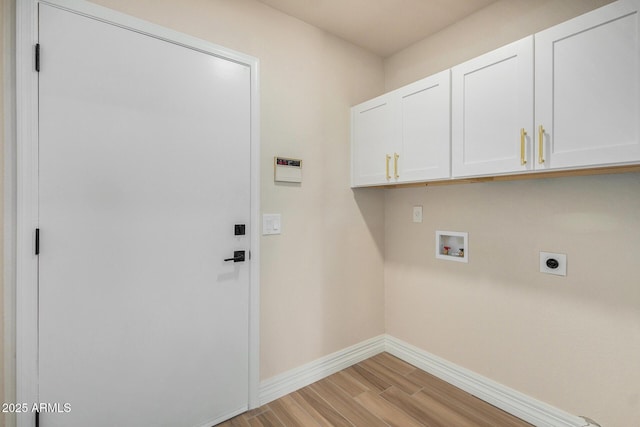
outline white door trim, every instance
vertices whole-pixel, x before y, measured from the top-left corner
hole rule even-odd
[[[38,76],[34,66],[34,47],[38,40],[38,3],[44,3],[173,43],[247,65],[251,71],[251,229],[251,246],[249,318],[249,408],[257,407],[259,403],[259,320],[260,236],[259,232],[260,190],[259,67],[258,59],[225,48],[109,9],[80,0],[30,0],[16,2],[16,129],[17,133],[15,221],[9,227],[16,232],[15,265],[16,289],[16,402],[32,404],[38,402],[38,264],[34,251],[35,241],[34,236],[38,223]],[[17,427],[33,427],[36,418],[30,413],[18,414]],[[43,57],[47,50],[43,45]]]

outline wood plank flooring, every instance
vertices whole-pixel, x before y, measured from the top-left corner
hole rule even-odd
[[[219,427],[331,427],[522,427],[531,425],[411,365],[387,353],[382,353],[263,406],[238,416],[219,425]]]

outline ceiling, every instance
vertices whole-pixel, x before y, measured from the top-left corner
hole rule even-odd
[[[386,57],[462,19],[495,1],[496,0],[257,0],[275,9],[342,38],[381,56]]]

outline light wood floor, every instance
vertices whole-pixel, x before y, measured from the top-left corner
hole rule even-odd
[[[387,353],[382,353],[263,406],[236,417],[218,426],[223,427],[291,427],[296,426],[393,427],[503,427],[521,427],[530,425],[417,368],[402,361]]]

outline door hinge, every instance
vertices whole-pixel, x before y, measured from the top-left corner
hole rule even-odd
[[[38,72],[40,72],[40,45],[39,43],[35,45],[35,70]]]
[[[35,255],[39,255],[40,251],[40,232],[39,228],[36,228],[35,233]]]

